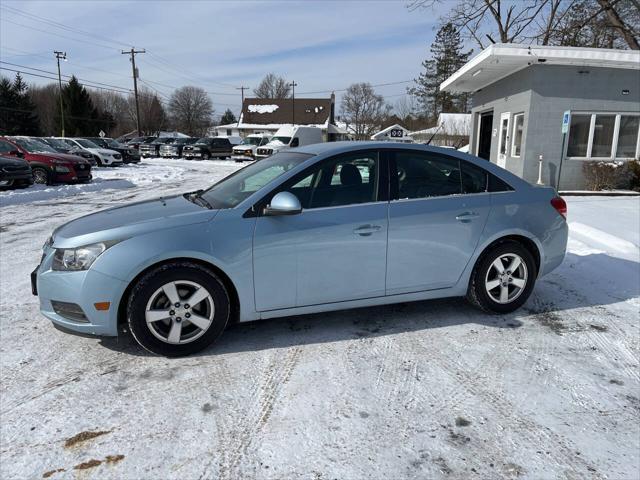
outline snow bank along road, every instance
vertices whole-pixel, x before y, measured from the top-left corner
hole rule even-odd
[[[195,357],[173,360],[145,355],[129,338],[102,340],[77,337],[56,331],[38,312],[36,298],[30,295],[28,274],[39,261],[41,245],[56,225],[100,208],[200,188],[239,167],[226,161],[198,162],[152,160],[137,166],[95,170],[99,186],[42,188],[0,193],[0,381],[0,478],[161,478],[166,479],[311,478],[315,479],[496,478],[638,479],[640,472],[640,374],[639,363],[640,257],[640,201],[636,198],[568,198],[571,233],[568,256],[560,268],[540,282],[522,311],[501,317],[484,315],[458,299],[397,305],[259,322],[231,327],[214,347]]]

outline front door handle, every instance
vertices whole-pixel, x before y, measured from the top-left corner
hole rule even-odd
[[[362,236],[369,236],[373,233],[379,231],[382,227],[378,225],[374,225],[366,224],[368,225],[364,225],[360,226],[353,230],[354,233],[359,235]]]
[[[465,212],[456,216],[456,220],[461,221],[459,222],[467,223],[474,219],[475,218],[479,217],[479,214],[475,212]]]

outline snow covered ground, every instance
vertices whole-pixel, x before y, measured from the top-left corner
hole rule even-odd
[[[199,162],[151,160],[138,165],[96,170],[96,183],[77,187],[43,187],[0,193],[0,457],[0,478],[228,479],[249,478],[373,479],[428,478],[500,478],[637,479],[640,475],[640,199],[568,197],[571,235],[566,261],[558,270],[541,280],[524,308],[508,316],[486,316],[459,299],[415,303],[272,320],[236,326],[227,331],[216,345],[194,358],[168,359],[146,355],[128,338],[98,340],[60,333],[38,313],[37,300],[30,293],[28,276],[39,260],[40,247],[55,226],[96,209],[160,195],[202,188],[239,167],[228,161]]]

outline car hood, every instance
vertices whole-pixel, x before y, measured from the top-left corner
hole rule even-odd
[[[26,160],[12,158],[1,156],[0,159],[0,169],[1,167],[10,166],[18,166],[23,167],[28,166],[28,162],[24,161]]]
[[[218,210],[211,210],[192,203],[181,195],[155,199],[107,209],[71,221],[57,228],[53,234],[53,246],[57,248],[72,248],[103,241],[120,240],[145,233],[210,221],[217,214]]]

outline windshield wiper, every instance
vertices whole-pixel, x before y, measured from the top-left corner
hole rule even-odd
[[[200,195],[205,191],[201,189],[194,192],[191,192],[184,195],[185,198],[195,204],[209,209],[213,209],[212,205],[203,197]]]

